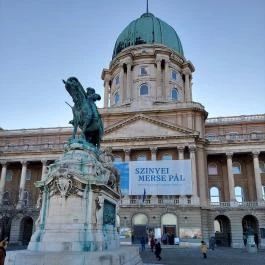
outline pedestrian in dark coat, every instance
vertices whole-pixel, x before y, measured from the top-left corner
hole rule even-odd
[[[160,242],[156,239],[155,240],[155,253],[156,259],[161,260],[162,259],[160,255],[162,250]]]

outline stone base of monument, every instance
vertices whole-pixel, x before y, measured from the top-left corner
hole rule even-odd
[[[34,184],[40,189],[40,200],[41,208],[39,217],[36,223],[36,230],[32,236],[27,251],[8,252],[5,265],[102,265],[138,265],[142,264],[138,248],[130,247],[120,247],[118,229],[116,217],[118,213],[120,193],[119,186],[119,179],[116,171],[112,163],[111,154],[109,150],[99,150],[82,139],[69,140],[69,144],[65,146],[65,150],[61,157],[48,167],[48,171],[43,179]]]
[[[27,250],[23,251],[11,251],[7,252],[7,256],[5,261],[5,265],[92,265],[90,264],[97,265],[142,265],[142,261],[139,255],[139,248],[130,246],[128,247],[121,247],[115,250],[100,252],[47,252],[31,251]]]

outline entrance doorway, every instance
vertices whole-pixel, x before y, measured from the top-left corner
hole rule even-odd
[[[30,217],[24,217],[21,222],[21,228],[20,226],[21,235],[21,239],[22,245],[28,245],[28,244],[30,241],[32,235],[33,227],[33,219]]]
[[[256,217],[252,215],[247,215],[242,218],[242,225],[243,233],[244,245],[246,245],[247,236],[253,233],[254,237],[254,240],[257,247],[259,247],[259,225],[258,221]]]
[[[179,236],[178,235],[177,230],[177,216],[173,214],[169,213],[165,214],[164,214],[161,219],[162,231],[163,231],[161,241],[162,239],[162,243],[165,244],[174,245],[175,241],[175,237]]]
[[[228,217],[223,215],[220,215],[216,217],[214,221],[215,235],[216,245],[220,246],[231,247],[232,238],[231,237],[231,225],[230,221]]]
[[[139,244],[142,237],[144,237],[146,241],[147,244],[148,240],[148,229],[147,231],[148,217],[144,214],[139,214],[141,213],[134,215],[132,219],[133,228],[132,233],[132,244]]]

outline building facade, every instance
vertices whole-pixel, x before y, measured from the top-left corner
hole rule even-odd
[[[119,35],[114,48],[112,60],[108,68],[103,69],[101,78],[104,82],[104,107],[100,109],[105,131],[101,148],[112,147],[115,162],[181,160],[189,160],[191,164],[191,172],[192,192],[187,194],[144,194],[144,198],[138,194],[123,194],[120,203],[118,220],[122,236],[127,240],[138,243],[139,238],[143,233],[149,236],[153,233],[157,236],[167,235],[166,242],[172,244],[175,237],[179,238],[181,242],[198,243],[202,238],[206,240],[215,235],[217,245],[236,247],[243,247],[243,238],[249,227],[253,228],[257,244],[261,247],[265,247],[265,114],[229,117],[207,118],[208,114],[203,105],[192,100],[192,77],[195,69],[192,63],[185,58],[180,40],[174,29],[166,23],[150,13],[144,13],[141,17],[131,22]],[[43,177],[48,166],[59,157],[67,140],[72,132],[72,128],[59,128],[0,130],[0,153],[1,169],[0,192],[0,237],[8,236],[13,243],[28,244],[39,210],[39,193],[34,183]]]

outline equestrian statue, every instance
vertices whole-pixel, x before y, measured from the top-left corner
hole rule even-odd
[[[76,137],[78,126],[81,131],[81,136],[89,143],[93,144],[96,148],[100,149],[100,142],[102,138],[104,130],[102,121],[95,102],[96,101],[101,99],[100,95],[95,93],[95,89],[88,87],[86,90],[86,92],[76,77],[71,77],[66,80],[68,81],[63,80],[66,89],[71,96],[74,102],[74,106],[72,106],[66,102],[72,109],[73,115],[73,119],[69,123],[73,125],[74,129],[73,130],[72,138],[75,139]]]

